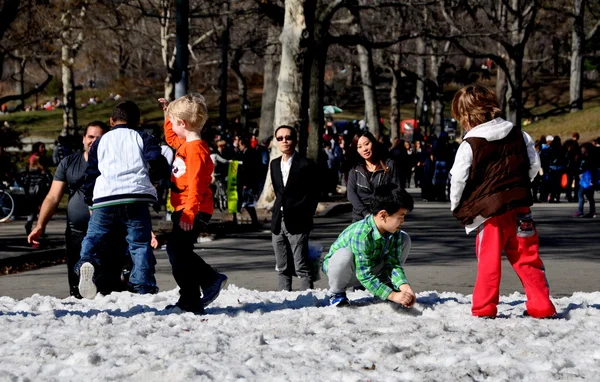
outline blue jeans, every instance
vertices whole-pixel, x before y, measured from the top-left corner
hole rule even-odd
[[[150,215],[147,203],[133,203],[99,208],[94,210],[89,222],[87,233],[82,243],[81,257],[75,268],[77,274],[83,263],[88,262],[95,266],[95,282],[100,288],[105,274],[109,271],[109,266],[115,263],[115,259],[110,257],[125,255],[120,251],[114,254],[114,249],[109,246],[110,242],[109,238],[116,233],[124,234],[127,242],[133,265],[129,280],[131,291],[142,294],[158,292],[155,276],[155,261],[153,251],[150,245],[152,228]]]
[[[589,203],[590,214],[595,214],[595,203],[594,196],[595,190],[593,186],[586,189],[582,187],[579,188],[578,193],[578,211],[583,214],[584,202],[584,194],[587,199],[588,199]]]

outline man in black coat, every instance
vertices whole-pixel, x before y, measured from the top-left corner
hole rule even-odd
[[[278,272],[278,289],[291,291],[292,285],[292,275],[297,275],[301,281],[300,289],[304,290],[313,288],[313,283],[308,255],[308,244],[309,234],[312,229],[313,219],[317,204],[317,197],[319,188],[315,181],[318,176],[318,172],[315,163],[295,152],[297,141],[297,132],[293,127],[282,125],[275,130],[275,138],[282,156],[273,160],[270,165],[271,178],[276,198],[274,204],[271,223],[272,239],[276,260],[276,268]]]

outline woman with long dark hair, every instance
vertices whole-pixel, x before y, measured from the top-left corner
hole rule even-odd
[[[386,152],[381,145],[370,132],[362,132],[355,140],[352,146],[356,148],[355,157],[356,164],[349,172],[347,190],[348,198],[353,207],[352,216],[354,222],[362,219],[370,214],[369,206],[375,189],[379,186],[384,184],[393,183],[400,186],[396,165],[392,160],[387,158]]]

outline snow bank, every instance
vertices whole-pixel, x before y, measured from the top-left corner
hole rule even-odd
[[[327,306],[325,291],[299,292],[260,292],[239,288],[232,285],[207,309],[207,316],[168,313],[162,308],[178,299],[176,290],[148,296],[119,293],[90,300],[62,299],[37,295],[20,301],[0,296],[0,380],[134,380],[138,381],[179,380],[207,380],[314,381],[319,380],[354,381],[531,380],[535,381],[588,379],[596,381],[600,372],[600,292],[575,294],[569,297],[554,300],[561,315],[558,320],[537,320],[523,316],[525,296],[518,293],[502,297],[499,307],[499,320],[474,319],[470,314],[470,296],[453,293],[423,292],[418,294],[418,303],[412,310],[406,310],[385,302],[374,301],[367,292],[350,292],[349,297],[357,303],[353,307],[341,308]]]

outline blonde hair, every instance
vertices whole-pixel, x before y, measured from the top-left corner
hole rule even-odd
[[[469,85],[459,90],[454,97],[452,102],[451,113],[454,119],[456,119],[463,127],[467,131],[479,125],[490,121],[501,116],[501,109],[496,96],[495,92],[483,86],[477,85]]]
[[[196,131],[200,131],[208,119],[208,111],[204,97],[198,93],[192,93],[179,98],[170,103],[166,111],[168,115],[179,119],[185,121],[189,128]]]

